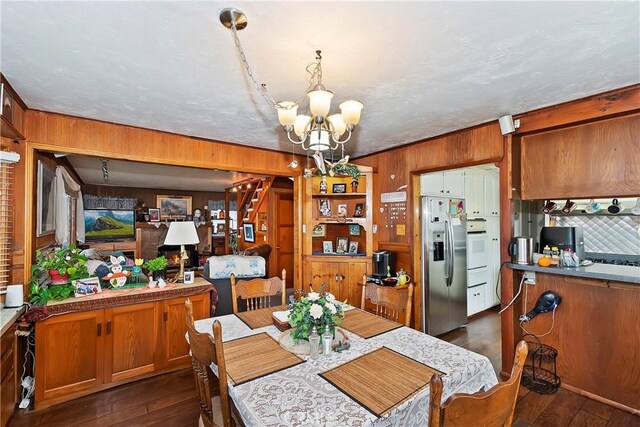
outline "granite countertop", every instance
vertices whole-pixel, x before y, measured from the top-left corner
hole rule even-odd
[[[636,284],[640,284],[640,267],[597,263],[583,267],[567,267],[563,268],[553,267],[542,267],[535,265],[524,265],[509,263],[507,265],[510,269],[525,271],[533,271],[543,273],[603,280],[612,281],[624,282]]]
[[[3,335],[24,312],[26,307],[22,306],[18,308],[4,308],[0,310],[0,320],[1,330],[0,335]]]

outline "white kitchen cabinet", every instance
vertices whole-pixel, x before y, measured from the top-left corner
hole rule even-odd
[[[420,178],[420,195],[440,196],[444,195],[443,185],[444,175],[442,172],[437,172],[435,173],[423,174]]]
[[[499,221],[499,217],[487,217],[487,230],[488,248],[487,252],[488,256],[489,286],[491,291],[486,293],[486,307],[488,308],[499,304],[500,301],[496,293],[496,285],[500,271],[501,262],[500,257],[500,244]],[[500,287],[498,287],[498,293],[500,293]]]
[[[467,305],[468,317],[479,312],[485,310],[485,289],[486,285],[478,285],[473,287],[467,288]]]
[[[499,178],[497,174],[492,173],[484,174],[484,206],[485,216],[498,216],[500,211],[499,182]]]
[[[420,181],[421,183],[421,195],[439,196],[443,197],[464,198],[464,171],[449,171],[447,172],[437,172],[421,175]]]
[[[466,211],[469,218],[474,218],[483,217],[485,214],[485,190],[484,177],[482,174],[473,172],[466,172],[464,177],[465,187],[464,192],[466,204]]]
[[[464,171],[453,171],[449,172],[444,172],[444,192],[445,196],[449,197],[460,198],[464,198]]]

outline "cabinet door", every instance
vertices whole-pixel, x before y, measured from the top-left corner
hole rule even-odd
[[[489,283],[491,290],[486,292],[486,302],[487,308],[501,303],[496,294],[496,285],[501,267],[500,252],[499,221],[499,217],[487,217],[488,258],[489,275],[490,282]],[[498,292],[501,290],[498,287]]]
[[[60,401],[69,400],[69,396],[103,385],[104,363],[104,329],[103,325],[104,315],[103,309],[69,314],[52,317],[44,321],[36,322],[35,370],[36,388],[35,401],[37,410]]]
[[[484,206],[485,212],[487,216],[499,216],[499,180],[497,175],[493,174],[487,174],[484,178]]]
[[[162,352],[163,367],[187,366],[190,364],[189,347],[185,337],[186,331],[186,316],[185,301],[187,298],[181,297],[163,301],[162,339],[163,354]],[[190,296],[193,308],[194,319],[197,320],[209,317],[209,293]]]
[[[467,310],[469,316],[484,310],[485,308],[485,285],[480,285],[467,289]]]
[[[347,276],[343,270],[342,263],[318,261],[310,261],[310,267],[311,277],[309,283],[305,283],[305,291],[308,292],[309,284],[313,287],[314,291],[319,291],[324,284],[324,290],[330,292],[338,299],[342,298],[341,282],[338,278],[343,275]]]
[[[485,189],[483,176],[476,173],[465,173],[465,191],[464,191],[466,203],[466,211],[468,216],[472,218],[475,217],[481,217],[485,215],[484,198],[484,193]]]
[[[444,186],[443,182],[444,176],[442,172],[435,172],[437,173],[432,173],[421,175],[420,180],[420,194],[425,195],[442,196],[444,193]]]
[[[445,197],[464,198],[464,171],[452,171],[450,172],[445,172],[443,177],[444,183],[443,189]]]
[[[105,382],[115,382],[158,370],[159,360],[159,335],[160,309],[161,303],[152,302],[148,303],[105,309]]]
[[[16,405],[16,374],[15,370],[16,343],[17,339],[14,333],[15,327],[11,326],[0,339],[0,369],[1,373],[0,378],[0,426],[5,427],[9,419],[13,413]]]
[[[359,307],[361,302],[362,292],[363,287],[358,284],[362,282],[362,276],[370,274],[369,264],[366,262],[359,262],[346,264],[344,265],[348,266],[348,273],[344,285],[346,285],[346,293],[344,297],[350,305]]]

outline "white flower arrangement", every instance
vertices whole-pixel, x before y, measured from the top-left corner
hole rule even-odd
[[[296,341],[300,339],[307,340],[312,328],[315,326],[318,334],[322,334],[328,327],[333,334],[335,327],[341,324],[344,317],[344,313],[342,309],[342,305],[336,302],[335,296],[330,293],[322,293],[314,292],[312,288],[310,293],[296,300],[292,300],[289,309],[289,323],[293,327],[292,336]]]

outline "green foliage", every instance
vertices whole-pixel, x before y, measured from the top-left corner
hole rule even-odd
[[[318,334],[322,334],[328,327],[332,334],[335,332],[335,327],[341,325],[344,318],[344,314],[342,308],[342,304],[336,301],[334,296],[329,293],[315,293],[312,288],[310,293],[294,302],[290,305],[289,323],[293,327],[292,336],[295,341],[302,339],[307,340],[311,331],[313,326],[315,326]]]
[[[239,246],[238,237],[237,233],[234,232],[229,235],[229,247],[232,251],[234,255],[238,253]]]
[[[36,250],[36,258],[34,263],[31,268],[31,280],[29,284],[29,289],[30,293],[29,298],[32,303],[38,305],[45,305],[50,299],[57,300],[63,300],[73,295],[74,289],[72,284],[53,285],[49,273],[50,270],[58,270],[61,275],[69,274],[69,281],[81,279],[89,277],[86,265],[87,259],[85,256],[80,254],[81,250],[70,244],[68,247],[44,252],[40,250]]]
[[[148,260],[144,265],[144,268],[148,270],[149,272],[165,270],[168,265],[168,262],[165,256],[161,256],[156,258]]]
[[[327,173],[331,176],[352,176],[354,181],[358,182],[359,178],[361,175],[359,168],[355,165],[346,163],[337,163],[332,165],[328,167]],[[321,171],[317,169],[317,175],[322,175]]]

